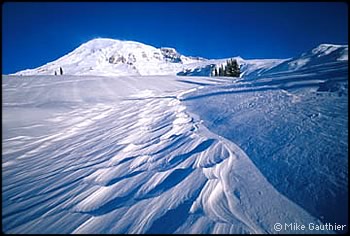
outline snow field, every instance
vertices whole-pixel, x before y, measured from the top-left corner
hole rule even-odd
[[[7,126],[7,137],[3,141],[5,151],[3,158],[3,223],[5,232],[18,233],[23,232],[34,233],[193,233],[244,232],[248,233],[274,232],[272,227],[275,221],[312,222],[319,224],[318,220],[280,194],[273,188],[240,148],[229,141],[212,133],[204,127],[199,117],[188,112],[180,98],[196,90],[194,83],[182,83],[175,77],[134,78],[130,79],[90,77],[81,89],[76,83],[81,78],[67,77],[65,82],[51,90],[57,100],[66,100],[70,90],[76,91],[76,102],[64,107],[45,94],[33,101],[33,111],[39,108],[49,113],[45,119],[32,116],[30,133],[27,129],[16,130],[15,126]],[[5,83],[5,104],[12,104],[3,111],[10,113],[16,105],[20,111],[22,97],[13,98],[9,93],[15,88],[28,92],[27,96],[45,91],[59,80],[51,77],[28,81],[33,90],[20,88],[22,77],[10,77]],[[156,90],[145,84],[151,80],[159,81],[165,78],[173,87],[182,89],[169,91],[166,85]],[[120,97],[101,88],[110,87],[124,82],[127,96]],[[48,128],[45,135],[35,135],[36,125]],[[43,97],[51,100],[54,110],[41,105],[46,103]],[[207,78],[192,78],[188,81],[201,81]],[[93,90],[95,96],[93,101],[88,94]],[[270,202],[275,202],[272,212]],[[17,119],[17,125],[24,124]]]

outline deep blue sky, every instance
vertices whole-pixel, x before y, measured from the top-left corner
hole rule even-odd
[[[236,56],[240,56],[246,59],[259,58],[286,58],[295,56],[322,43],[348,44],[348,6],[344,3],[277,3],[188,3],[184,2],[170,3],[74,3],[62,2],[60,3],[6,3],[2,5],[2,73],[6,74],[29,68],[34,68],[56,59],[66,54],[85,42],[96,37],[104,37],[137,41],[157,47],[166,46],[175,48],[184,55],[199,56],[207,58],[222,58]]]

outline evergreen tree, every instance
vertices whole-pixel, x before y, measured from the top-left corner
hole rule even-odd
[[[231,76],[235,77],[239,77],[240,75],[240,68],[236,60],[234,60],[233,63],[233,75]]]
[[[231,59],[227,61],[226,74],[226,76],[228,76],[232,77],[234,73],[233,62],[233,60]]]
[[[60,75],[63,75],[63,70],[61,66],[60,69]]]
[[[210,75],[211,77],[216,76],[215,73],[215,66],[213,65],[211,65]]]
[[[225,66],[221,65],[219,68],[219,75],[221,76],[238,77],[240,76],[240,68],[236,60],[234,59],[230,59],[226,61],[226,65]]]
[[[224,76],[224,69],[222,64],[219,68],[219,76]]]

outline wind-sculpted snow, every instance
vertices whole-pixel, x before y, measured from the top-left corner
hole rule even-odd
[[[3,153],[2,163],[3,179],[2,191],[3,229],[5,233],[276,233],[273,227],[275,223],[322,224],[319,220],[278,192],[264,177],[241,148],[228,140],[209,131],[198,116],[190,112],[181,100],[204,87],[209,88],[231,83],[229,79],[165,77],[72,77],[39,76],[35,77],[5,76],[3,80]]]
[[[326,223],[347,225],[348,219],[348,65],[347,61],[322,64],[296,71],[292,70],[277,74],[263,76],[254,80],[246,80],[236,81],[232,84],[201,88],[186,95],[181,99],[190,111],[199,115],[204,121],[204,125],[217,134],[221,135],[238,145],[249,157],[273,186],[281,193],[316,217]]]

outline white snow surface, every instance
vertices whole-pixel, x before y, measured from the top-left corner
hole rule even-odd
[[[27,71],[32,76],[23,76],[26,72],[2,77],[3,100],[2,209],[2,224],[4,233],[237,233],[336,233],[331,230],[318,231],[307,228],[302,232],[284,228],[278,232],[274,229],[274,224],[322,225],[326,223],[347,224],[348,174],[348,111],[347,46],[340,46],[332,51],[327,45],[298,57],[284,60],[239,60],[247,74],[241,78],[190,77],[169,75],[139,76],[155,71],[147,69],[130,69],[127,64],[106,65],[105,59],[117,53],[124,54],[123,49],[127,43],[98,39],[83,45],[70,54],[41,68]],[[212,64],[213,60],[194,59],[181,57],[182,63],[174,62],[179,56],[175,50],[166,47],[161,64]],[[126,47],[133,47],[134,56],[146,53],[148,59],[161,50],[133,42]],[[52,70],[66,62],[65,71],[75,75],[53,76]],[[81,68],[90,67],[94,63],[101,76],[87,75]],[[126,76],[112,76],[119,66]],[[302,58],[298,63],[296,68],[291,63]],[[215,63],[226,63],[223,58]]]

